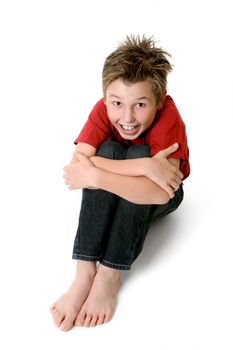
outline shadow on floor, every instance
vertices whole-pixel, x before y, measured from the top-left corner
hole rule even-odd
[[[141,253],[134,263],[131,270],[122,273],[122,286],[132,278],[137,275],[144,273],[146,269],[148,269],[155,265],[158,260],[159,263],[159,259],[162,259],[172,245],[174,241],[179,233],[181,227],[180,216],[176,214],[172,215],[169,215],[163,218],[152,224],[145,241],[143,249]]]

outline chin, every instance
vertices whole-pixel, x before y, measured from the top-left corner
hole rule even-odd
[[[138,133],[134,135],[127,135],[120,133],[121,137],[126,140],[134,140],[138,138],[139,137],[141,133]]]

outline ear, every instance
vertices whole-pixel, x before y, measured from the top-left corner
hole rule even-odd
[[[102,88],[103,98],[105,105],[106,103],[106,90],[103,86]]]
[[[158,106],[159,111],[161,109],[162,109],[167,93],[167,90],[166,89],[164,90],[159,103]]]

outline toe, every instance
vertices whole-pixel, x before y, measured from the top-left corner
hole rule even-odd
[[[56,325],[57,326],[59,327],[61,323],[64,318],[64,315],[61,314],[56,307],[56,305],[53,305],[50,310],[51,310],[52,315],[54,322]]]
[[[90,324],[92,319],[92,315],[87,315],[85,320],[84,323],[84,327],[90,327]]]
[[[111,319],[111,315],[112,317],[111,313],[106,313],[105,317],[104,318],[104,323],[106,323],[110,321]]]
[[[99,316],[93,316],[93,317],[90,323],[90,327],[93,327],[97,325],[98,317]]]
[[[57,311],[54,315],[54,321],[57,327],[59,327],[65,316],[65,315],[62,314]]]
[[[64,331],[68,331],[73,328],[74,324],[74,317],[67,317],[61,322],[63,323],[61,323],[59,328]]]
[[[97,325],[102,325],[104,323],[105,315],[103,314],[104,315],[100,315],[97,321]]]
[[[57,311],[56,305],[52,305],[54,306],[51,306],[50,311],[51,313],[53,318],[55,318],[57,314],[58,310]]]
[[[50,312],[53,313],[56,308],[56,305],[54,303],[50,308]]]
[[[75,321],[75,325],[80,327],[84,326],[84,322],[86,317],[86,315],[83,311],[81,314],[81,311]]]

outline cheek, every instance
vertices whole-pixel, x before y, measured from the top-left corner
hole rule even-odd
[[[142,124],[141,125],[147,126],[151,125],[154,119],[154,114],[150,116],[147,115],[143,116],[140,117],[138,121]]]
[[[119,112],[113,109],[109,108],[108,107],[107,111],[109,119],[112,123],[117,122],[119,120],[120,116],[119,114],[120,114]]]

